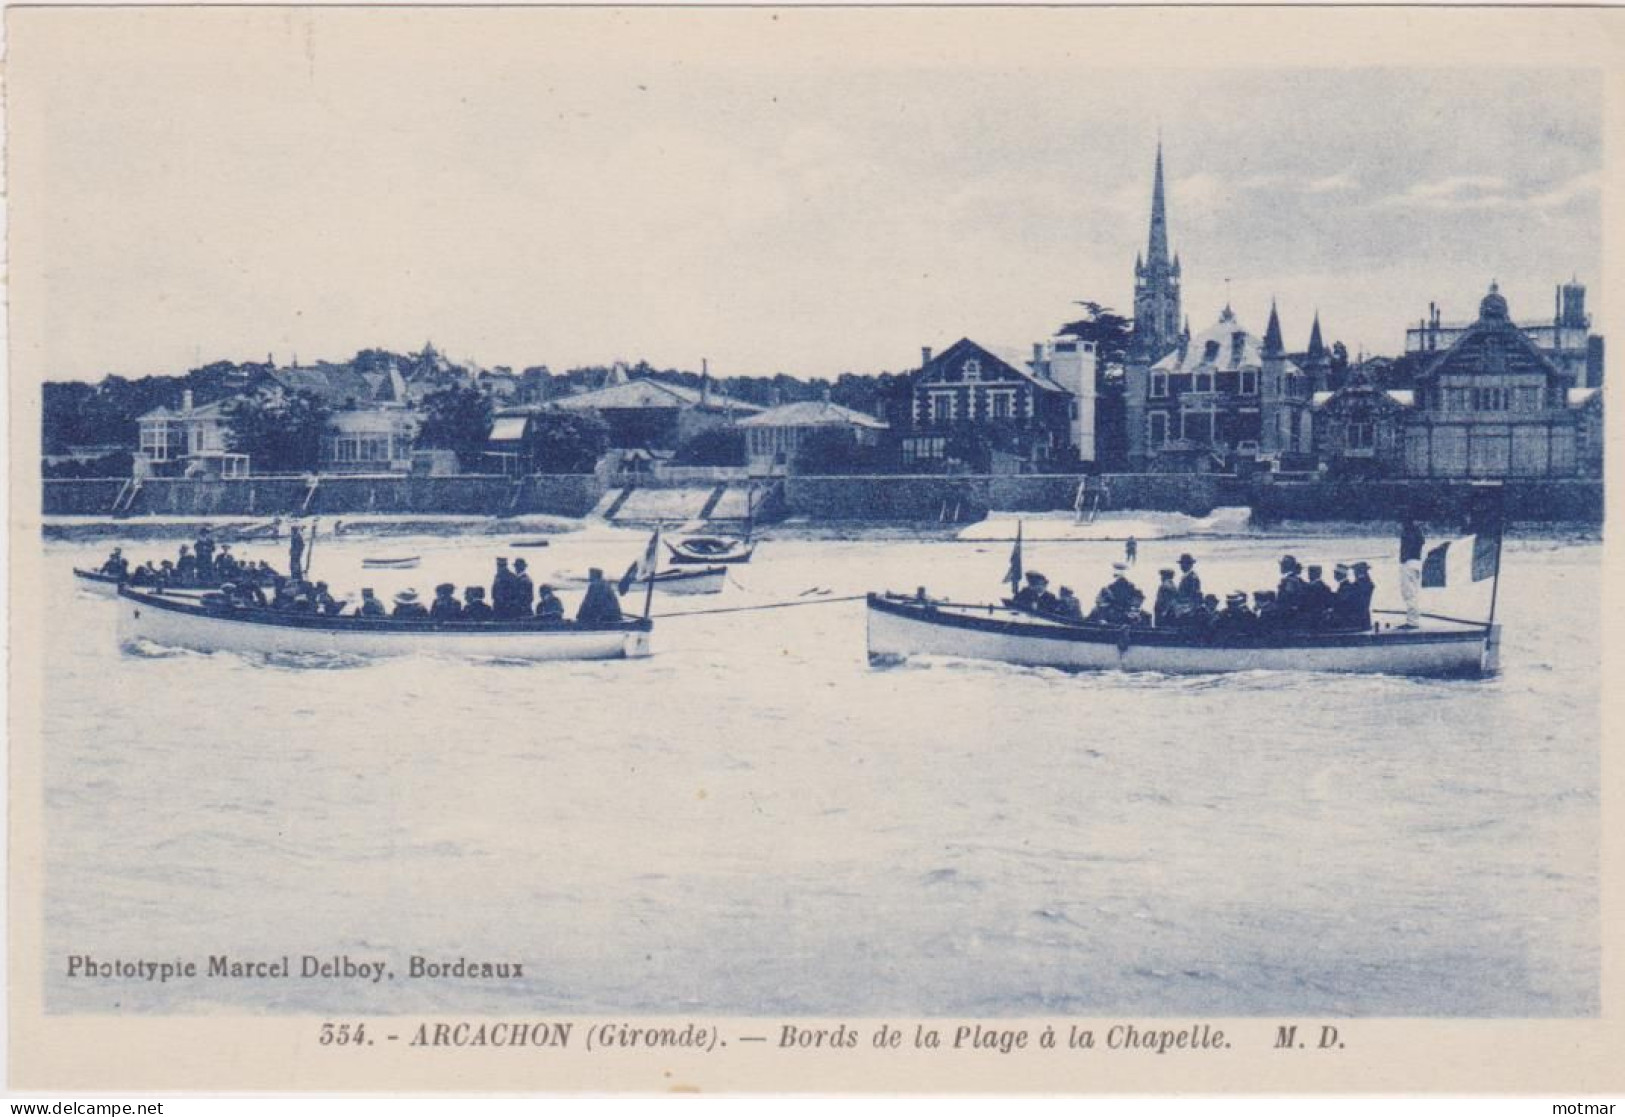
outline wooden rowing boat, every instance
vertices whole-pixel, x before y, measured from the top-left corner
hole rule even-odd
[[[690,536],[674,542],[666,541],[673,565],[711,565],[720,564],[735,565],[749,563],[757,544],[749,540],[716,536]]]
[[[402,557],[362,557],[362,567],[368,569],[401,570],[416,569],[421,561],[421,556],[404,556]]]
[[[721,593],[726,584],[728,569],[724,565],[699,569],[669,569],[654,574],[654,589],[658,592],[682,595],[713,594]],[[584,586],[589,580],[586,576],[567,572],[557,572],[544,581],[554,585]],[[618,589],[624,584],[623,595],[629,595],[648,588],[650,579],[646,576],[639,576],[616,583]]]
[[[195,599],[125,589],[119,589],[119,638],[124,645],[141,642],[207,652],[222,651],[254,655],[347,655],[377,657],[419,654],[536,661],[635,658],[650,655],[651,621],[639,618],[593,627],[528,618],[508,621],[443,621],[320,615],[209,605]]]
[[[866,597],[868,654],[872,663],[897,662],[915,656],[947,656],[1080,671],[1112,670],[1191,674],[1268,670],[1388,674],[1406,676],[1476,677],[1497,672],[1501,625],[1426,616],[1418,630],[1385,629],[1354,633],[1285,633],[1243,636],[1220,636],[1146,627],[1108,627],[1058,621],[1000,606],[921,602],[913,598],[871,593]]]

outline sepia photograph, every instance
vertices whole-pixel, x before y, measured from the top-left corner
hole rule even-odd
[[[7,10],[11,446],[11,1071],[20,1088],[425,1089],[509,1048],[481,1089],[1100,1091],[1120,1064],[1125,1090],[1304,1088],[1601,1088],[1622,1029],[1604,980],[1610,917],[1604,755],[1613,566],[1604,549],[1608,324],[1620,294],[1608,243],[1625,27],[1615,10],[15,6]],[[1421,1034],[1472,1052],[1472,1025],[1532,1038],[1481,1078],[1402,1061]]]

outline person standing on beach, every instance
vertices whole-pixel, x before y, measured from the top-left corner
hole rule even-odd
[[[299,526],[295,525],[290,530],[289,576],[291,580],[297,582],[303,580],[304,569],[303,562],[306,546],[302,530]]]
[[[1137,539],[1131,535],[1125,542],[1125,562],[1131,567],[1136,563],[1138,550]]]
[[[1420,596],[1425,536],[1420,526],[1414,519],[1407,517],[1402,523],[1400,535],[1400,587],[1406,614],[1405,629],[1416,629],[1420,623]]]

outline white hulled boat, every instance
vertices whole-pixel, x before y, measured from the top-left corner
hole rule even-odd
[[[919,655],[968,658],[1079,671],[1111,670],[1195,674],[1259,670],[1371,673],[1414,676],[1479,676],[1497,672],[1501,626],[1425,615],[1421,627],[1410,631],[1391,627],[1361,632],[1290,632],[1242,636],[1225,636],[1135,625],[1123,627],[1068,623],[1001,606],[922,602],[898,595],[870,594],[867,599],[867,637],[870,662],[895,662]]]
[[[213,606],[194,598],[144,592],[119,588],[119,638],[124,643],[147,641],[160,646],[261,655],[350,655],[370,657],[421,654],[546,661],[630,658],[649,656],[652,622],[640,617],[602,626],[582,627],[572,623],[549,623],[531,619],[481,622],[413,620],[275,612],[263,609]]]

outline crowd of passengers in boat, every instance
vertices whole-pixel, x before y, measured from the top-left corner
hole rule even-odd
[[[399,591],[388,606],[370,586],[360,590],[360,600],[354,603],[333,596],[327,582],[305,578],[304,546],[296,528],[290,551],[290,575],[282,574],[264,562],[252,563],[235,560],[227,544],[217,550],[206,529],[192,545],[181,545],[178,560],[130,566],[121,549],[116,547],[98,570],[140,589],[205,589],[198,602],[208,608],[265,610],[279,613],[443,622],[514,622],[533,618],[548,623],[567,624],[570,610],[551,584],[534,585],[525,559],[498,557],[488,599],[486,586],[467,586],[459,593],[454,583],[436,585],[434,597],[425,603],[415,589]],[[575,624],[594,626],[614,623],[625,619],[616,589],[599,568],[592,568],[574,617]]]
[[[1357,632],[1371,629],[1371,602],[1375,587],[1368,562],[1338,563],[1333,567],[1334,586],[1325,583],[1321,565],[1302,566],[1292,554],[1281,557],[1277,587],[1249,593],[1240,590],[1228,593],[1222,606],[1215,595],[1204,593],[1193,555],[1181,554],[1178,573],[1172,568],[1161,569],[1150,611],[1146,611],[1146,594],[1128,579],[1129,562],[1116,562],[1112,580],[1098,592],[1088,613],[1070,587],[1062,586],[1058,594],[1050,592],[1048,579],[1039,572],[1028,572],[1024,586],[1006,603],[1013,608],[1066,623],[1115,627],[1144,627],[1196,634],[1242,635],[1291,632]]]

